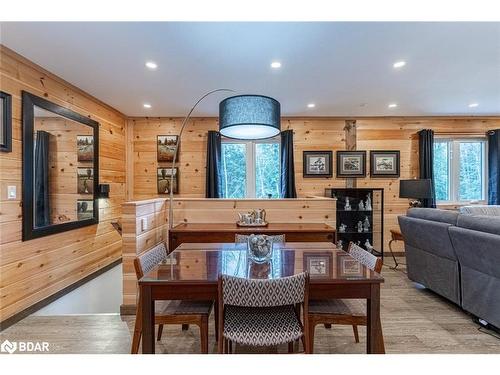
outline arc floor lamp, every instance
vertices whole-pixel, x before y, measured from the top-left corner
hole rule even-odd
[[[220,102],[219,107],[219,132],[224,136],[229,138],[245,140],[254,140],[274,137],[280,133],[280,103],[271,97],[259,95],[238,95],[227,98]],[[172,164],[172,170],[170,178],[169,195],[169,230],[173,228],[173,183],[175,166],[179,144],[185,127],[190,119],[191,115],[199,103],[212,94],[219,92],[236,92],[230,89],[220,88],[206,93],[194,104],[182,122],[174,152]]]

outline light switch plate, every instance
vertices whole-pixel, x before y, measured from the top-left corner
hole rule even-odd
[[[17,191],[16,186],[8,186],[7,189],[7,196],[9,200],[13,200],[17,198]]]

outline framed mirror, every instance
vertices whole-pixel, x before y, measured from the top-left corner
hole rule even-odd
[[[23,125],[23,241],[74,229],[98,223],[98,197],[99,156],[99,125],[96,121],[42,98],[23,91],[22,95]]]
[[[0,90],[0,152],[11,152],[12,148],[12,104],[11,95]]]

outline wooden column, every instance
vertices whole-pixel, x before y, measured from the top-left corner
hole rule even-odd
[[[352,151],[356,150],[357,146],[356,120],[345,120],[344,133],[345,131],[345,150]],[[357,185],[357,178],[346,178],[345,183],[346,181],[346,188],[355,188]]]

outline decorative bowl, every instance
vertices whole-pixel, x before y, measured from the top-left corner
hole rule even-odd
[[[251,234],[248,238],[247,249],[249,257],[256,263],[264,263],[268,261],[272,256],[273,246],[273,242],[272,238],[266,235],[257,235]]]

